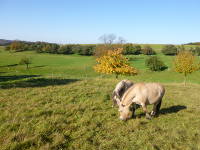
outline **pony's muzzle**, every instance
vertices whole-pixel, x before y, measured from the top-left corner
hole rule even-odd
[[[126,119],[121,116],[118,118],[123,121],[124,121],[128,120]]]

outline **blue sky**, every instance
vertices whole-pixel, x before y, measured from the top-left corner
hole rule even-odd
[[[33,41],[43,41],[61,43],[100,43],[98,39],[101,35],[113,33],[126,39],[127,42],[136,43],[144,43],[148,44],[153,43],[165,43],[180,44],[190,42],[195,42],[200,41],[200,0],[0,0],[0,38],[9,39],[15,39]]]

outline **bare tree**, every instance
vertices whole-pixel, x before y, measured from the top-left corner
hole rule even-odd
[[[108,42],[107,35],[105,34],[99,37],[100,42],[101,40],[104,44],[108,44]]]
[[[115,34],[105,34],[99,37],[100,42],[101,41],[105,44],[113,44],[114,40],[115,42],[116,36]]]
[[[109,44],[112,44],[116,38],[116,35],[114,34],[111,34],[107,35],[107,36]]]
[[[118,37],[118,43],[120,44],[124,44],[126,41],[123,37],[119,36],[121,37]]]

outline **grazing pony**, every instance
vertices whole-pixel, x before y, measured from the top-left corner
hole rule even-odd
[[[119,102],[120,102],[123,95],[127,90],[127,89],[133,85],[133,82],[132,82],[128,80],[123,80],[119,82],[116,86],[112,93],[113,106],[117,104],[119,107]]]
[[[120,117],[121,120],[126,120],[130,118],[134,115],[135,109],[133,106],[136,104],[142,106],[144,113],[145,111],[146,117],[147,119],[151,119],[151,115],[152,116],[158,115],[158,111],[159,112],[162,100],[163,97],[165,92],[165,89],[161,84],[157,83],[136,83],[128,89],[124,94],[120,102],[117,98],[117,103],[119,103],[119,107]],[[149,105],[150,104],[154,104],[153,109],[150,116],[147,110],[147,105]]]

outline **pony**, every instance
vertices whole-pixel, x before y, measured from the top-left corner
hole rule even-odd
[[[134,83],[128,80],[123,80],[119,82],[116,86],[112,93],[112,97],[113,105],[112,107],[116,105],[120,106],[119,105],[119,101],[120,102],[123,95],[127,90],[127,89],[133,85]]]
[[[119,105],[120,120],[125,120],[129,119],[133,116],[134,116],[135,111],[135,107],[136,105],[140,105],[145,113],[147,119],[151,119],[151,115],[152,116],[158,115],[162,101],[162,99],[165,93],[165,87],[158,83],[135,83],[126,91],[122,97],[121,101],[120,102],[118,98],[117,101],[117,102]],[[147,109],[147,105],[149,105],[152,104],[154,105],[151,114],[149,114]]]

